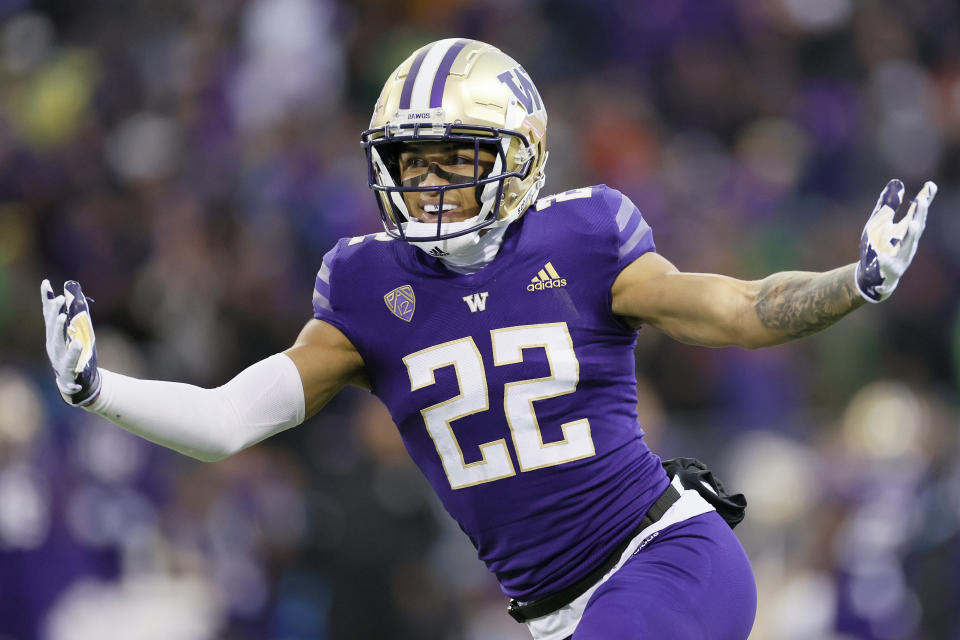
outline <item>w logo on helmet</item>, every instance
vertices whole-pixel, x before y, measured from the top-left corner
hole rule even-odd
[[[497,79],[506,84],[517,99],[524,107],[528,114],[543,110],[543,104],[540,96],[532,81],[522,67],[518,66],[497,75]]]

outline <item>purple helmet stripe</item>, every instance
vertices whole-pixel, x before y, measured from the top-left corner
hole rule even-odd
[[[430,102],[430,108],[437,108],[442,106],[442,98],[447,76],[452,66],[455,59],[460,52],[466,45],[467,41],[461,39],[452,45],[445,54],[439,66],[435,76],[431,91]]]
[[[399,108],[404,109],[410,108],[411,97],[415,81],[427,52],[433,47],[423,47],[414,60],[409,70],[405,79],[401,94]]]

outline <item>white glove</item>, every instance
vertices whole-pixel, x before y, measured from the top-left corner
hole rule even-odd
[[[49,280],[45,279],[41,285],[43,312],[46,328],[46,350],[56,376],[56,383],[64,400],[71,405],[85,406],[97,398],[101,386],[101,378],[97,366],[95,338],[88,303],[76,281],[65,282],[63,294],[55,296]]]
[[[910,206],[905,216],[898,222],[893,222],[897,209],[901,204],[904,187],[900,180],[894,179],[889,182],[881,193],[876,205],[863,230],[860,242],[860,259],[856,269],[855,284],[860,295],[869,302],[880,302],[890,296],[913,259],[919,239],[924,229],[929,206],[937,191],[936,183],[927,181]]]

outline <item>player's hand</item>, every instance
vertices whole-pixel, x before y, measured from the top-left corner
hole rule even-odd
[[[913,259],[919,239],[924,229],[929,206],[937,191],[937,185],[930,181],[926,182],[910,206],[905,216],[897,223],[892,222],[901,203],[904,187],[900,180],[895,179],[890,181],[881,193],[876,205],[863,230],[860,242],[860,258],[856,270],[855,282],[859,294],[870,302],[879,302],[890,296]]]
[[[93,401],[99,393],[102,380],[97,367],[95,338],[88,303],[76,281],[65,282],[63,295],[55,295],[49,280],[45,279],[40,286],[46,331],[46,350],[56,376],[56,382],[62,397],[68,404],[83,406]]]

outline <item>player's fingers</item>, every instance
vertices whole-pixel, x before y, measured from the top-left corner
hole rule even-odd
[[[921,228],[925,225],[926,217],[929,206],[937,192],[937,185],[931,181],[927,181],[911,202],[908,211],[896,226],[895,235],[902,237],[905,233],[908,226],[913,226],[915,221],[919,221]]]
[[[56,380],[56,384],[62,393],[69,396],[74,394],[81,390],[81,385],[73,382],[68,382],[58,377]]]
[[[919,220],[921,227],[925,225],[927,213],[930,205],[937,193],[937,185],[931,181],[927,181],[918,194],[916,198],[917,206],[911,217]]]
[[[913,224],[906,227],[901,236],[898,243],[899,246],[897,254],[900,259],[908,259],[908,256],[912,256],[914,246],[922,230],[918,230]]]
[[[901,223],[906,225],[901,242],[901,254],[908,256],[910,260],[915,250],[915,246],[924,230],[929,206],[929,193],[925,193],[926,189],[926,184],[924,188],[913,203],[907,215]],[[936,193],[935,184],[932,193]]]
[[[901,236],[905,233],[908,225],[915,219],[918,209],[922,207],[923,203],[924,202],[915,197],[910,203],[907,211],[901,220],[894,225],[896,235]]]
[[[928,206],[924,204],[919,204],[913,212],[904,235],[904,244],[907,251],[912,251],[915,244],[917,243],[925,228]]]
[[[41,286],[42,306],[42,312],[47,326],[49,327],[51,321],[55,316],[58,309],[55,303],[55,298],[48,298],[46,293]],[[49,292],[52,294],[52,287]]]
[[[60,313],[64,312],[64,296],[59,295],[51,301],[51,303],[47,309],[47,313],[51,322],[48,322],[49,325]]]
[[[60,339],[63,333],[67,317],[65,313],[61,313],[47,323],[47,334],[48,350],[50,347],[51,340]]]
[[[935,196],[937,192],[937,185],[931,181],[927,181],[923,186],[911,203],[911,207],[907,215],[910,216],[917,208],[927,209]]]
[[[901,220],[895,223],[891,223],[885,227],[885,232],[884,236],[889,244],[893,249],[890,253],[903,256],[910,252],[909,244],[912,240],[909,226],[914,219],[914,215],[917,208],[917,202],[915,198],[911,202],[907,212]]]
[[[56,296],[48,279],[45,279],[41,284],[41,297],[42,307],[45,318],[50,314],[51,310],[56,311],[59,307],[56,303]]]
[[[891,224],[902,201],[902,196],[904,189],[903,184],[898,178],[889,181],[881,192],[876,205],[867,222],[868,229],[872,230],[870,235],[876,235],[890,237],[894,246],[898,244],[903,231],[885,229]]]
[[[70,341],[68,345],[62,368],[62,373],[67,373],[74,376],[75,369],[82,353],[83,345],[82,340],[78,338]]]
[[[44,309],[44,317],[46,329],[46,336],[48,341],[58,332],[57,325],[58,316],[63,315],[65,320],[66,315],[61,313],[62,303],[62,297],[57,297],[49,306]],[[62,333],[62,324],[59,329]]]
[[[908,227],[912,232],[922,231],[925,227],[929,205],[928,201],[919,200],[917,206],[909,218]]]
[[[898,179],[891,179],[881,192],[872,215],[876,215],[887,206],[894,214],[901,204],[904,191],[904,184]]]

